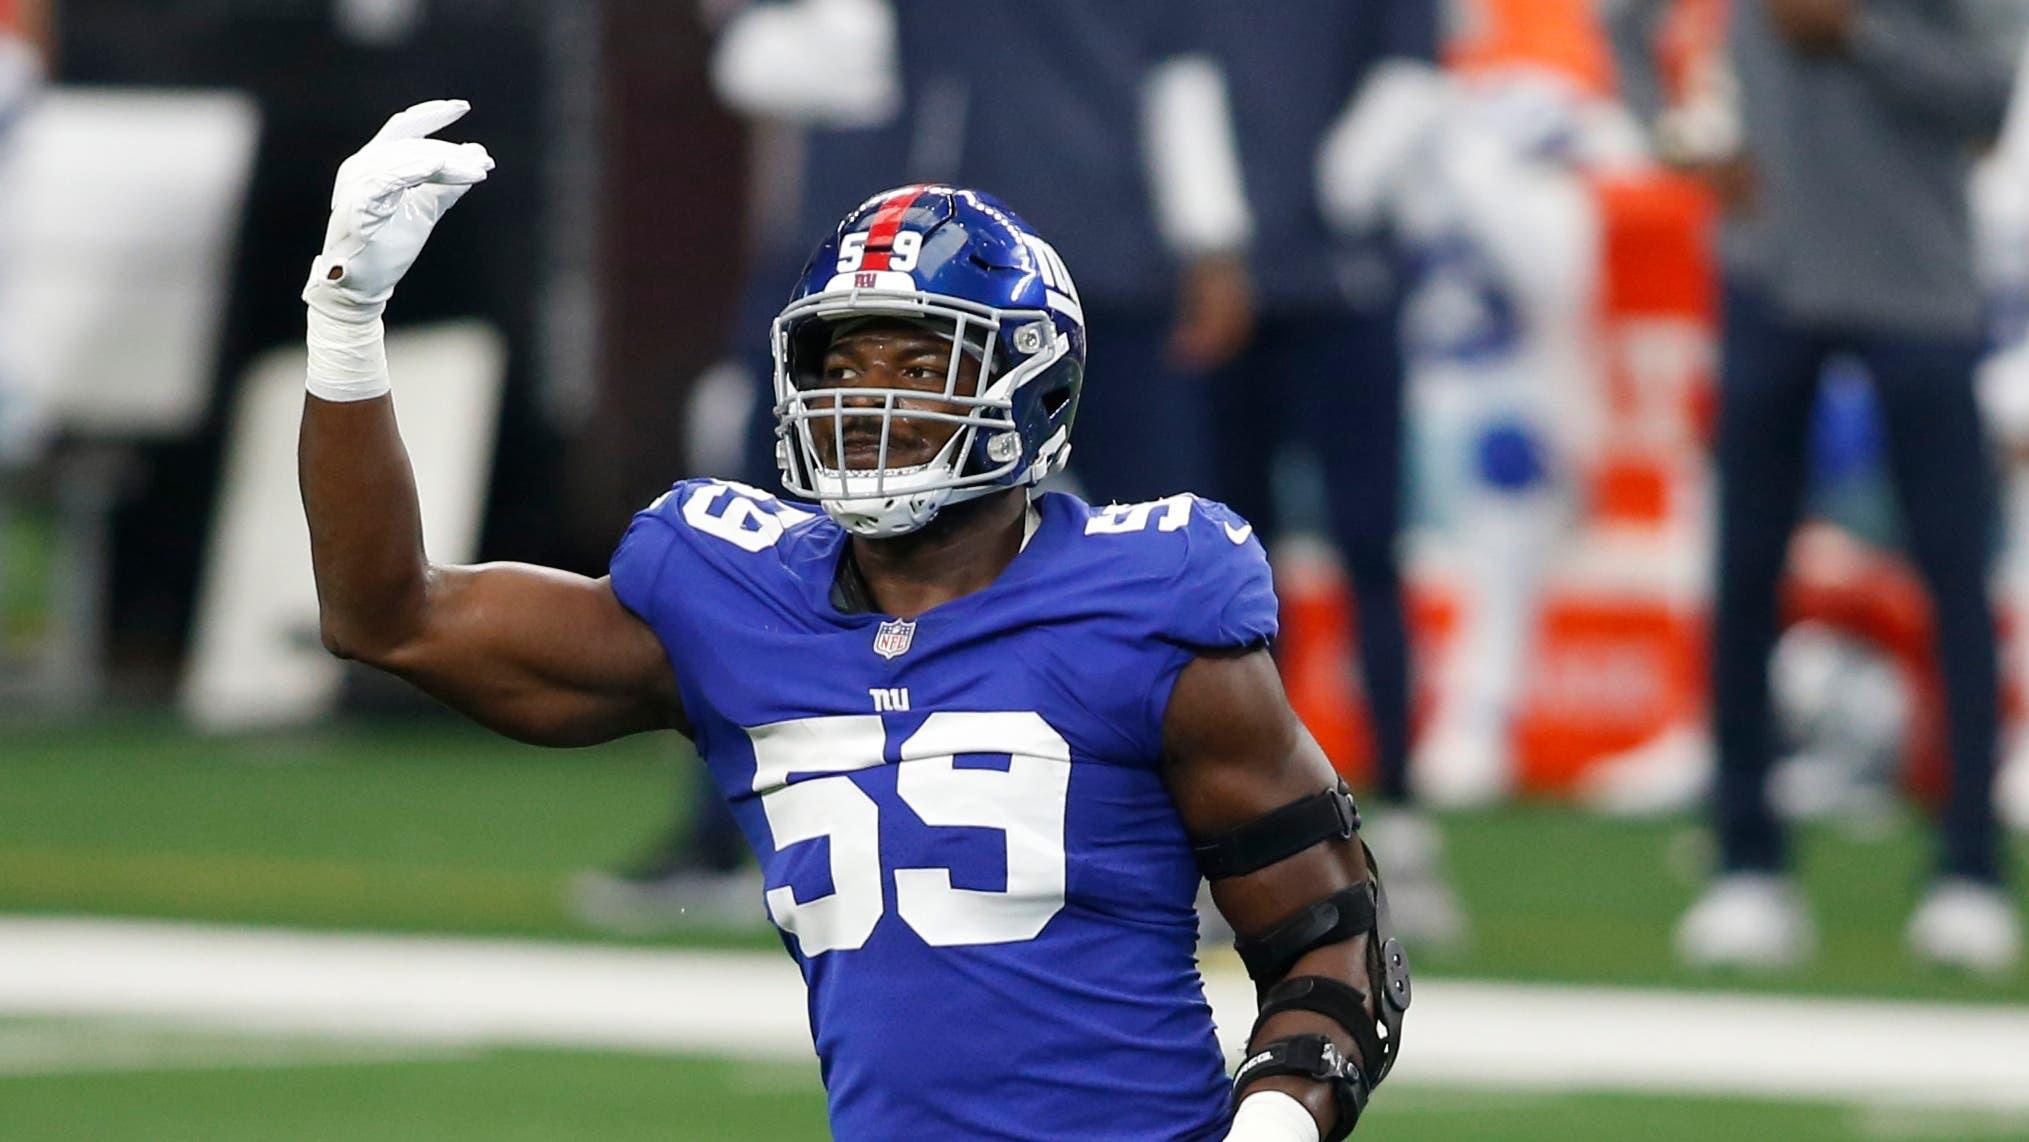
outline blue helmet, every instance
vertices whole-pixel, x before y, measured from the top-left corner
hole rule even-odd
[[[1066,462],[1086,357],[1086,335],[1078,295],[1059,255],[1027,225],[989,194],[944,185],[911,185],[875,195],[850,213],[817,249],[772,330],[779,463],[786,490],[816,501],[844,527],[865,536],[900,535],[922,528],[945,505],[1041,480]],[[823,359],[838,326],[870,318],[897,318],[930,326],[954,346],[940,411],[896,406],[924,393],[897,389],[824,387]],[[892,422],[906,417],[958,425],[947,444],[927,463],[895,468],[846,467],[842,431],[847,417],[879,418],[883,459]],[[980,361],[977,392],[958,392],[961,350]],[[815,446],[818,433],[837,434],[836,467],[825,467]]]

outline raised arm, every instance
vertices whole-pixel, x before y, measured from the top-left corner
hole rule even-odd
[[[1386,922],[1370,858],[1356,832],[1357,815],[1328,762],[1290,708],[1272,660],[1265,650],[1203,655],[1185,668],[1173,690],[1164,724],[1169,786],[1211,882],[1214,901],[1239,936],[1237,944],[1264,1004],[1236,1083],[1246,1097],[1230,1139],[1273,1142],[1342,1138],[1351,1131],[1369,1093],[1392,1065],[1408,995],[1407,963],[1380,929]],[[1324,1036],[1359,1072],[1336,1084],[1295,1073],[1318,1058],[1316,1036]],[[1312,1121],[1304,1123],[1284,1095],[1300,1104]]]
[[[425,137],[464,115],[463,102],[439,101],[404,110],[340,168],[324,252],[315,262],[303,296],[308,306],[309,386],[299,440],[299,474],[310,535],[324,643],[332,652],[400,675],[482,723],[519,740],[577,746],[656,727],[684,728],[673,672],[653,630],[621,605],[607,581],[524,565],[440,566],[427,561],[411,467],[397,427],[382,341],[381,312],[442,214],[493,167],[478,144],[457,145]]]

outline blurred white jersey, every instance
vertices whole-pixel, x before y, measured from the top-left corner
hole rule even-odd
[[[1417,268],[1405,317],[1405,348],[1418,399],[1460,403],[1475,409],[1478,422],[1508,421],[1529,432],[1548,463],[1559,468],[1590,452],[1599,438],[1596,303],[1601,260],[1598,207],[1586,174],[1627,149],[1611,110],[1545,73],[1513,72],[1452,82],[1454,94],[1425,145],[1417,149],[1393,216]]]
[[[1602,433],[1596,305],[1602,257],[1599,207],[1587,173],[1639,154],[1638,136],[1618,109],[1548,72],[1518,67],[1467,78],[1427,73],[1349,117],[1325,154],[1326,203],[1370,211],[1399,235],[1411,266],[1403,326],[1418,479],[1428,517],[1442,523],[1466,602],[1465,621],[1443,668],[1437,718],[1412,771],[1424,794],[1441,803],[1477,803],[1500,797],[1511,781],[1509,732],[1536,626],[1537,598],[1554,545],[1572,517],[1571,485]]]
[[[26,42],[0,29],[0,291],[21,287],[12,270],[16,260],[13,222],[19,215],[12,200],[11,141],[17,124],[42,84],[42,69],[39,57]],[[39,454],[48,429],[45,402],[27,388],[14,364],[20,331],[0,326],[0,469],[28,462]],[[0,313],[11,312],[8,306],[0,305]]]

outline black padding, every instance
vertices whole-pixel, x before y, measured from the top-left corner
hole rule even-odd
[[[1372,1021],[1365,1008],[1367,996],[1357,988],[1332,978],[1321,976],[1302,976],[1283,980],[1270,989],[1262,1000],[1258,1019],[1265,1020],[1286,1010],[1304,1010],[1323,1015],[1348,1028],[1356,1024]]]
[[[1262,999],[1254,1030],[1257,1035],[1263,1024],[1274,1016],[1290,1010],[1303,1010],[1324,1016],[1339,1025],[1353,1040],[1364,1066],[1377,1070],[1386,1055],[1382,1034],[1376,1030],[1377,1018],[1366,1011],[1366,995],[1357,988],[1331,978],[1320,976],[1301,976],[1285,980],[1271,988]]]
[[[1207,879],[1216,880],[1252,873],[1325,841],[1350,838],[1360,827],[1359,813],[1348,786],[1342,779],[1335,787],[1294,801],[1194,848],[1200,870]]]
[[[1325,1015],[1344,1027],[1358,1048],[1364,1090],[1375,1088],[1387,1077],[1400,1053],[1403,1020],[1412,998],[1409,962],[1400,941],[1391,936],[1392,926],[1386,890],[1372,851],[1364,854],[1369,879],[1317,901],[1261,936],[1236,941],[1235,947],[1256,984],[1262,1010],[1254,1030],[1275,1013],[1301,1008]],[[1367,994],[1347,983],[1323,977],[1283,978],[1307,952],[1362,935],[1371,936],[1366,945]],[[1372,1016],[1364,1010],[1368,993],[1376,997]]]
[[[1302,956],[1315,949],[1374,931],[1378,917],[1373,879],[1338,891],[1312,904],[1261,936],[1236,940],[1235,948],[1258,988],[1266,988],[1281,980]]]

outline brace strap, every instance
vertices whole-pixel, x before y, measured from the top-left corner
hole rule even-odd
[[[1333,1094],[1336,1114],[1332,1129],[1324,1135],[1325,1142],[1339,1142],[1353,1131],[1368,1101],[1371,1087],[1357,1062],[1342,1055],[1336,1045],[1326,1036],[1313,1034],[1294,1036],[1271,1042],[1255,1051],[1237,1067],[1233,1083],[1233,1098],[1236,1108],[1256,1082],[1269,1077],[1289,1075],[1329,1084]]]
[[[1322,842],[1350,838],[1362,823],[1347,783],[1340,779],[1334,787],[1287,804],[1194,848],[1200,870],[1207,879],[1216,880],[1249,874]]]
[[[1302,956],[1315,949],[1373,931],[1378,921],[1375,884],[1372,879],[1340,890],[1312,904],[1259,937],[1237,939],[1235,947],[1252,979],[1260,989],[1278,982]]]
[[[1318,901],[1260,937],[1237,940],[1235,946],[1256,985],[1264,1020],[1276,1011],[1299,1007],[1321,1013],[1345,1026],[1359,1048],[1367,1082],[1376,1087],[1387,1076],[1399,1054],[1402,1022],[1412,997],[1409,961],[1399,940],[1392,937],[1387,895],[1372,857],[1368,854],[1369,880],[1363,884],[1349,887]],[[1300,958],[1310,951],[1363,934],[1370,936],[1367,948],[1367,992],[1321,977],[1284,978]],[[1376,996],[1373,1015],[1366,1015],[1363,1005],[1367,993]]]
[[[1262,1025],[1284,1011],[1303,1010],[1322,1015],[1339,1025],[1352,1039],[1359,1052],[1361,1063],[1371,1071],[1378,1070],[1387,1055],[1381,1035],[1376,1029],[1376,1017],[1365,1010],[1366,995],[1358,989],[1337,980],[1320,976],[1302,976],[1285,980],[1271,988],[1263,998],[1254,1030],[1257,1035]]]

